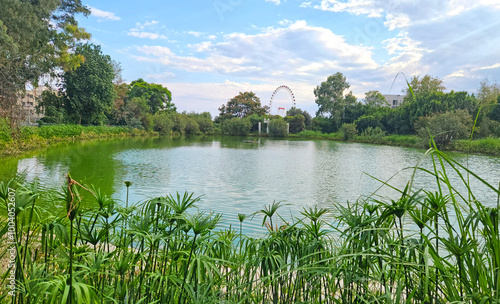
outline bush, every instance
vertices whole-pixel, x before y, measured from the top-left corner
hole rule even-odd
[[[478,126],[476,126],[474,137],[484,138],[492,136],[499,136],[500,126],[500,122],[491,119],[487,117],[483,117],[481,121]]]
[[[0,118],[0,141],[7,142],[12,140],[12,131],[10,127],[6,118]]]
[[[269,125],[269,136],[276,137],[283,137],[287,136],[287,122],[281,118],[276,118],[278,119],[274,119],[270,120]]]
[[[186,121],[186,125],[184,130],[184,134],[189,135],[199,135],[203,134],[200,130],[200,128],[197,122],[194,118],[187,116],[185,116]]]
[[[295,114],[295,116],[286,116],[285,119],[289,124],[289,131],[291,134],[295,134],[305,130],[306,126],[305,121],[305,117],[301,114]]]
[[[204,116],[199,115],[193,117],[198,125],[199,127],[199,131],[204,134],[214,134],[214,124],[212,120],[208,117],[204,117]]]
[[[235,118],[228,119],[223,121],[221,125],[222,132],[225,134],[236,136],[244,136],[250,133],[251,128],[251,124],[250,119],[246,118],[241,118],[233,117]]]
[[[157,132],[161,135],[163,135],[170,134],[174,125],[174,124],[170,118],[170,116],[163,113],[159,113],[161,114],[154,115],[153,118],[153,130]]]
[[[372,130],[375,128],[383,129],[384,127],[380,121],[380,119],[370,115],[365,115],[367,116],[362,116],[355,121],[356,126],[357,130],[361,133],[368,128],[372,128]]]
[[[312,119],[311,128],[311,129],[316,131],[320,131],[323,133],[332,133],[338,131],[336,128],[334,123],[332,119],[324,117],[316,117]]]
[[[444,113],[438,113],[428,116],[419,118],[415,123],[415,128],[424,145],[428,145],[429,141],[429,134],[434,137],[434,141],[439,147],[447,145],[453,140],[466,138],[470,134],[472,127],[472,117],[467,110],[457,110],[453,111],[448,111]]]
[[[352,140],[357,133],[356,126],[355,122],[350,124],[344,123],[341,128],[342,138],[344,141]]]
[[[384,135],[385,137],[385,131],[384,131],[378,127],[372,128],[373,127],[368,127],[362,131],[360,135],[364,137],[377,138],[382,138]]]

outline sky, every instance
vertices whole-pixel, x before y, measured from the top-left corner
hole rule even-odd
[[[92,34],[92,43],[101,45],[103,52],[122,64],[123,77],[128,82],[141,78],[149,82],[162,84],[172,92],[172,100],[180,111],[211,112],[213,116],[218,115],[218,108],[240,92],[254,91],[264,105],[269,105],[274,90],[284,84],[292,90],[296,100],[296,106],[314,115],[317,110],[313,90],[330,75],[340,72],[345,76],[354,95],[361,100],[369,90],[377,90],[385,94],[401,94],[406,85],[403,74],[407,77],[429,75],[442,79],[447,91],[466,91],[476,93],[483,79],[492,83],[500,80],[500,0],[253,0],[177,0],[109,1],[84,0],[84,4],[91,9],[91,16],[79,18],[79,24]],[[291,96],[284,89],[275,94],[271,111],[292,106]]]

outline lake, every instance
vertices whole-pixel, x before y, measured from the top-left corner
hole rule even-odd
[[[317,205],[330,208],[334,202],[343,203],[374,195],[390,199],[398,199],[398,192],[381,184],[369,174],[402,190],[414,172],[407,167],[414,167],[419,161],[424,168],[432,168],[431,158],[425,155],[425,150],[408,148],[313,140],[284,140],[261,138],[256,142],[243,142],[249,138],[224,137],[173,138],[134,138],[65,143],[22,157],[4,157],[0,169],[0,180],[6,180],[22,172],[28,181],[39,180],[42,185],[58,189],[65,183],[64,173],[70,172],[73,178],[86,184],[93,184],[108,193],[116,200],[125,201],[126,189],[123,182],[127,180],[134,183],[130,188],[130,202],[137,202],[171,193],[188,191],[203,196],[197,207],[202,211],[212,211],[224,214],[221,227],[238,226],[237,213],[251,214],[276,200],[287,204],[278,211],[287,220],[299,215],[303,207]],[[494,185],[499,185],[500,158],[487,156],[469,156],[468,161],[469,168]],[[497,196],[475,180],[471,180],[471,185],[482,202],[487,205],[496,204]],[[414,187],[433,190],[436,179],[420,171],[416,176]],[[263,231],[261,216],[244,222],[244,230],[251,234],[258,234]],[[468,158],[465,154],[453,153],[453,157],[465,164]],[[458,181],[458,176],[452,174],[453,180]]]

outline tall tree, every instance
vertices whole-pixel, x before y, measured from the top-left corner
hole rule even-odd
[[[371,107],[376,107],[389,106],[389,104],[386,99],[380,92],[376,90],[371,90],[373,91],[366,92],[365,95],[365,104]]]
[[[110,56],[102,54],[100,46],[91,44],[81,44],[77,46],[75,53],[84,57],[85,61],[81,66],[74,70],[65,72],[63,77],[64,81],[63,85],[65,92],[64,105],[70,121],[79,124],[103,124],[106,120],[106,114],[111,110],[115,96],[115,92],[113,84],[114,75],[114,71]]]
[[[127,95],[131,98],[137,97],[145,99],[149,108],[149,112],[152,114],[165,110],[175,112],[177,107],[170,101],[172,100],[171,93],[168,89],[159,84],[148,83],[141,78],[137,80],[131,82],[129,94]]]
[[[428,75],[422,77],[418,76],[414,76],[411,78],[410,85],[416,97],[420,95],[423,95],[438,92],[444,92],[445,88],[443,85],[443,80],[437,77],[435,77]],[[402,90],[406,95],[403,102],[408,102],[414,99],[408,87]]]
[[[344,97],[344,93],[351,85],[346,81],[346,77],[342,73],[338,72],[336,74],[329,76],[325,82],[322,82],[320,86],[317,86],[314,90],[315,98],[316,96],[315,102],[319,107],[316,116],[327,114],[332,119],[337,129],[340,127],[344,115],[345,107],[356,101],[356,99],[351,93]]]
[[[304,116],[304,122],[306,127],[308,127],[311,125],[312,119],[311,115],[306,111],[295,107],[292,107],[287,111],[286,116],[292,116],[292,117],[299,114],[303,116]]]
[[[78,27],[75,15],[81,13],[86,16],[91,12],[78,0],[61,0],[39,1],[13,0],[0,0],[0,115],[9,117],[13,120],[19,119],[16,114],[19,110],[16,103],[18,91],[25,91],[25,85],[29,82],[36,86],[40,76],[50,73],[55,73],[59,70],[70,70],[75,68],[83,62],[83,57],[71,51],[78,40],[91,38],[89,34],[83,29]]]
[[[252,115],[253,114],[264,115],[268,112],[269,108],[268,106],[262,106],[259,97],[258,98],[254,92],[240,92],[238,95],[232,98],[224,105],[219,108],[220,114],[218,118],[220,122],[221,121],[234,117],[238,117],[240,118]]]
[[[478,90],[477,97],[479,105],[480,106],[495,104],[497,100],[498,96],[500,96],[500,84],[496,82],[492,83],[485,79],[486,80],[481,81],[480,86]]]

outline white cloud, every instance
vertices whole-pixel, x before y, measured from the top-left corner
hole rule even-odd
[[[495,69],[500,68],[500,63],[498,63],[488,66],[471,69],[474,71],[479,70],[484,70]]]
[[[334,0],[322,0],[320,4],[313,6],[314,8],[332,12],[347,12],[356,15],[367,15],[370,17],[381,17],[382,15],[383,9],[379,7],[371,0],[350,0],[346,1]],[[312,6],[312,2],[305,2],[302,6]]]
[[[91,15],[96,17],[100,19],[103,19],[117,21],[121,20],[122,19],[114,14],[114,13],[101,10],[98,9],[93,7],[89,7],[90,11],[91,11]]]
[[[444,77],[445,79],[448,78],[460,78],[465,77],[465,71],[463,70],[459,70],[457,71],[456,71],[452,73],[451,74]]]
[[[280,5],[281,3],[281,1],[279,0],[264,0],[267,2],[271,2],[275,4],[276,5]]]
[[[196,37],[199,37],[203,34],[200,32],[192,31],[188,31],[187,33]]]
[[[147,21],[143,23],[137,22],[136,25],[136,29],[141,29],[150,28],[158,24],[158,21],[153,20],[151,21]]]
[[[392,73],[392,69],[377,64],[372,57],[371,48],[352,45],[346,42],[344,38],[325,28],[308,25],[305,21],[297,21],[281,27],[270,27],[261,29],[257,34],[233,33],[220,36],[220,42],[208,41],[190,45],[194,54],[184,55],[179,51],[160,45],[152,46],[148,45],[136,46],[132,55],[137,60],[153,67],[160,66],[179,75],[187,72],[200,77],[205,74],[207,80],[217,76],[229,79],[227,83],[168,84],[169,88],[174,85],[176,93],[176,101],[180,98],[191,106],[185,110],[207,110],[216,108],[242,90],[253,90],[264,100],[268,99],[276,87],[283,84],[289,85],[297,96],[298,106],[310,110],[313,115],[315,109],[313,89],[330,75],[338,71],[344,73],[351,83],[367,83],[376,88],[384,81],[386,73]],[[194,106],[194,100],[210,103],[210,106]],[[207,97],[207,92],[217,92],[220,98]],[[365,91],[353,92],[360,97]],[[365,88],[353,86],[357,91]],[[182,94],[178,90],[184,90],[186,97]],[[149,72],[152,76],[160,73]],[[201,92],[198,97],[195,92]]]
[[[403,28],[409,26],[411,21],[409,17],[405,14],[401,14],[397,16],[396,16],[392,14],[388,14],[386,17],[386,22],[385,20],[384,24],[390,31],[394,30],[398,28]]]
[[[262,33],[251,35],[240,33],[233,33],[225,35],[222,42],[215,43],[208,41],[189,46],[201,55],[199,56],[179,56],[166,46],[141,46],[136,49],[140,55],[136,55],[137,60],[156,62],[170,65],[176,68],[191,72],[198,72],[217,73],[223,75],[242,76],[249,77],[256,80],[279,74],[277,71],[290,78],[306,76],[313,77],[318,73],[328,73],[333,69],[374,69],[378,66],[371,57],[371,52],[368,48],[347,44],[345,40],[328,29],[310,26],[304,21],[298,21],[286,27],[262,29]]]
[[[130,29],[127,33],[128,37],[129,36],[140,38],[150,39],[154,40],[159,39],[168,39],[166,38],[168,37],[163,34],[159,33],[159,28],[158,21],[153,20],[151,21],[146,21],[143,23],[137,22],[135,28]]]
[[[132,29],[126,34],[129,36],[133,36],[133,37],[150,39],[154,40],[159,39],[167,39],[167,37],[163,35],[155,33],[141,31],[135,30],[137,29]]]

